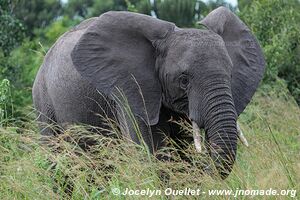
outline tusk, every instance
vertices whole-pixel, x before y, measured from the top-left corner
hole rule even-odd
[[[238,136],[242,143],[247,147],[249,146],[248,142],[244,135],[243,134],[243,133],[240,128],[238,124],[237,123],[237,128]]]
[[[197,152],[201,153],[202,152],[201,141],[200,130],[198,126],[195,122],[192,122],[193,131],[193,135],[195,147]]]

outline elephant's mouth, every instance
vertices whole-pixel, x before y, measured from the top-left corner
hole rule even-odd
[[[214,168],[209,161],[202,164],[204,165],[200,166],[204,173],[214,176],[216,174],[214,169],[217,169],[219,172],[222,178],[223,178],[223,174],[222,169],[224,169],[224,168],[220,162],[216,159],[215,158],[220,156],[217,155],[215,150],[220,148],[213,148],[214,144],[213,142],[210,147],[209,141],[205,141],[205,136],[198,125],[195,121],[191,121],[192,127],[193,139],[195,148],[197,153],[203,154],[206,158],[210,156],[215,166]],[[228,173],[226,176],[227,177]]]

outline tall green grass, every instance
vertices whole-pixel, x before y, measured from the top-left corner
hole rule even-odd
[[[264,86],[257,92],[252,101],[244,112],[239,118],[239,123],[250,146],[247,148],[239,143],[237,159],[233,171],[227,179],[223,181],[216,179],[204,174],[199,166],[203,162],[203,156],[196,153],[192,143],[185,148],[180,150],[172,140],[168,150],[172,156],[172,161],[160,161],[153,156],[149,156],[149,152],[143,147],[121,138],[115,133],[117,129],[111,133],[116,137],[109,137],[98,135],[88,131],[85,127],[75,126],[71,127],[58,137],[52,139],[50,146],[41,145],[39,133],[34,121],[30,123],[26,122],[18,127],[12,126],[0,129],[0,199],[140,199],[145,199],[149,197],[113,195],[112,190],[117,188],[123,191],[127,188],[134,189],[150,189],[163,190],[167,188],[179,189],[190,188],[205,191],[212,189],[279,189],[296,189],[299,193],[300,171],[300,112],[299,108],[283,85],[268,88]],[[228,199],[233,197],[225,196],[210,196],[206,193],[199,196],[154,196],[150,199]],[[93,140],[97,143],[89,149],[83,150],[78,146],[87,140]],[[254,199],[288,199],[288,196],[259,196]],[[183,151],[190,161],[181,158],[178,151]],[[251,196],[239,196],[238,199],[249,199]],[[187,126],[183,128],[190,134]]]

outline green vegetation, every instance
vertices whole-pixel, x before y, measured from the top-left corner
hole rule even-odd
[[[279,77],[285,80],[291,93],[300,105],[300,33],[300,27],[299,23],[300,19],[300,4],[298,0],[292,0],[287,2],[280,0],[263,0],[261,1],[254,1],[249,5],[239,9],[241,9],[240,15],[241,17],[255,34],[263,48],[268,66],[265,73],[264,82],[268,84],[272,83],[277,77]]]
[[[113,188],[150,189],[163,189],[170,187],[174,189],[199,188],[204,191],[211,189],[297,189],[300,193],[300,154],[300,112],[299,108],[300,100],[300,16],[299,12],[300,4],[297,0],[286,1],[280,0],[239,0],[238,10],[222,0],[204,2],[197,0],[163,0],[155,0],[153,4],[146,0],[86,0],[70,0],[64,4],[57,0],[9,0],[0,2],[0,177],[0,199],[58,199],[62,197],[70,198],[67,189],[73,188],[72,199],[125,199],[125,196],[114,196],[111,191]],[[220,5],[225,5],[237,13],[255,34],[263,48],[267,63],[266,73],[258,91],[239,119],[241,127],[250,144],[249,149],[239,144],[237,161],[231,175],[224,181],[216,180],[203,174],[199,166],[203,161],[203,155],[196,154],[192,144],[184,149],[178,149],[173,141],[169,141],[173,162],[162,162],[152,156],[142,147],[116,137],[106,137],[88,132],[85,127],[73,126],[57,138],[53,138],[52,147],[42,146],[32,106],[31,89],[36,73],[47,51],[60,35],[84,19],[93,16],[97,16],[109,10],[126,10],[148,14],[153,13],[159,18],[171,21],[182,27],[192,27],[209,12]],[[94,139],[98,144],[84,152],[79,146],[86,139]],[[178,152],[185,154],[191,162],[181,159]],[[162,174],[170,177],[168,183],[162,179]],[[226,196],[215,196],[210,199],[226,199]],[[265,196],[258,199],[277,199],[272,197]],[[200,199],[207,199],[209,196],[202,194]],[[152,199],[168,199],[157,196]],[[199,199],[191,195],[190,199]],[[238,199],[249,199],[245,196]],[[281,195],[280,199],[287,199]],[[133,198],[140,200],[139,196]],[[112,135],[117,135],[115,130]]]
[[[32,38],[38,34],[34,33],[39,29],[44,28],[52,23],[58,17],[62,14],[62,6],[59,0],[35,0],[31,1],[25,0],[7,0],[9,3],[13,14],[17,19],[21,20],[25,28],[26,32],[26,34]]]
[[[12,107],[9,106],[12,106],[11,97],[10,88],[10,84],[9,80],[5,79],[0,82],[0,126],[6,125],[5,124],[7,119],[11,116],[9,113],[10,112],[12,112]]]
[[[178,154],[180,150],[172,142],[169,149],[172,153],[173,162],[163,162],[148,154],[143,147],[127,142],[116,137],[106,137],[88,132],[82,127],[73,127],[67,130],[58,138],[54,138],[50,149],[41,146],[37,129],[33,123],[22,124],[24,128],[12,127],[0,129],[0,172],[1,176],[0,189],[0,199],[8,199],[58,199],[62,197],[70,198],[68,194],[68,188],[73,187],[72,199],[125,199],[125,196],[114,196],[111,190],[118,187],[123,192],[125,188],[138,189],[152,189],[163,190],[169,187],[174,189],[191,188],[200,188],[203,192],[212,189],[279,189],[295,189],[300,190],[299,183],[300,177],[299,168],[300,150],[299,137],[300,125],[299,120],[300,110],[280,81],[274,90],[266,90],[260,89],[246,110],[240,117],[239,122],[250,144],[248,148],[240,144],[238,148],[238,155],[236,164],[232,173],[225,181],[215,180],[208,176],[204,175],[199,167],[205,158],[195,152],[193,145],[189,145],[184,151],[190,161],[182,160]],[[96,140],[97,144],[87,151],[83,151],[78,145],[84,138]],[[189,197],[193,199],[207,199],[209,195],[201,193],[200,197]],[[160,175],[170,176],[169,183],[165,183]],[[226,199],[226,196],[214,196],[210,199]],[[154,199],[167,199],[167,197],[154,196]],[[269,199],[268,196],[262,196],[257,199]],[[139,195],[131,199],[142,199]],[[242,197],[238,199],[246,199],[250,197]],[[289,199],[282,195],[281,199]]]
[[[1,1],[0,4],[0,44],[1,52],[3,56],[0,54],[0,58],[4,56],[8,56],[11,51],[17,46],[20,44],[24,37],[24,28],[21,22],[13,15],[12,16],[11,4],[5,1]]]

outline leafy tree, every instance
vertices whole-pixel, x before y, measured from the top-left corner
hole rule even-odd
[[[151,5],[149,0],[69,0],[67,4],[64,7],[65,13],[71,18],[78,17],[82,18],[86,18],[96,16],[98,16],[105,12],[113,10],[120,11],[127,11],[125,10],[133,11],[150,15],[151,9]]]
[[[127,10],[127,6],[125,0],[95,0],[91,8],[90,16],[98,16],[105,12],[112,10],[122,11]]]
[[[149,15],[151,15],[152,6],[151,5],[150,0],[126,0],[126,1],[131,3],[135,8],[137,12]]]
[[[300,19],[300,2],[296,0],[285,1],[281,0],[254,0],[251,4],[243,8],[240,14],[241,18],[247,23],[254,32],[263,47],[267,64],[266,72],[264,78],[264,82],[271,83],[278,77],[282,78],[287,82],[288,88],[299,104],[300,104],[300,34],[300,27],[299,23]]]
[[[9,80],[5,79],[4,79],[0,81],[0,127],[4,125],[5,125],[5,120],[12,114],[10,113],[12,109],[11,106],[11,97],[10,88],[10,84]]]
[[[225,6],[234,11],[236,9],[224,0],[211,0],[206,3],[200,0],[154,0],[153,9],[156,14],[158,18],[173,22],[180,27],[193,27],[195,24],[195,22],[201,20],[205,16],[211,11],[216,8],[220,6]]]
[[[241,11],[248,6],[250,6],[253,0],[238,0],[238,7],[240,11]]]
[[[195,15],[196,21],[200,21],[203,18],[209,13],[209,9],[206,4],[207,3],[202,2],[204,1],[197,0],[196,2],[195,9],[196,13]]]
[[[103,13],[112,10],[120,11],[124,11],[128,10],[128,8],[140,13],[147,14],[149,15],[151,11],[151,6],[149,0],[95,0],[95,1],[91,9],[91,11],[90,15],[93,16],[98,16]]]
[[[199,20],[209,12],[213,9],[221,5],[229,7],[233,10],[234,8],[223,0],[209,1],[207,6],[203,1],[199,0],[135,0],[85,0],[87,1],[79,0],[69,0],[65,6],[65,10],[69,17],[73,18],[75,17],[88,18],[86,17],[98,16],[105,12],[112,10],[121,11],[127,11],[125,10],[151,15],[152,10],[158,18],[174,22],[179,26],[184,27],[191,27],[195,25],[195,22]]]
[[[94,0],[68,0],[68,1],[64,7],[64,14],[71,18],[75,17],[79,16],[78,17],[84,18],[89,15],[89,11],[93,5],[93,3],[96,1]]]
[[[23,108],[27,105],[31,103],[31,88],[37,71],[41,64],[43,60],[44,56],[48,50],[58,38],[60,36],[65,32],[78,23],[78,20],[71,20],[67,17],[61,17],[52,23],[44,29],[38,29],[40,37],[36,37],[33,39],[28,38],[23,41],[22,45],[15,49],[11,52],[9,57],[0,58],[2,64],[0,70],[0,80],[5,78],[9,80],[11,84],[12,90],[13,102],[15,107],[19,110],[18,108]],[[16,115],[20,114],[15,112]]]
[[[156,14],[158,18],[176,23],[179,27],[190,27],[194,25],[195,21],[195,13],[196,15],[195,9],[196,1],[194,0],[160,0],[156,2],[157,9]]]
[[[221,6],[224,6],[228,8],[232,11],[235,12],[236,8],[234,7],[229,3],[228,3],[224,0],[209,0],[206,4],[207,8],[206,13],[203,13],[206,15],[213,10]]]
[[[40,43],[38,39],[31,41],[27,39],[22,43],[22,45],[12,51],[9,57],[4,58],[5,67],[1,67],[0,79],[8,79],[11,83],[13,102],[16,109],[20,108],[25,109],[23,108],[31,103],[31,88],[37,71],[41,64],[46,51]]]
[[[60,36],[71,28],[75,26],[80,23],[80,19],[71,19],[67,16],[64,16],[55,21],[51,24],[45,28],[40,31],[42,32],[38,35],[41,35],[41,38],[43,45],[46,45],[45,49],[48,50],[48,49]]]
[[[22,21],[26,29],[26,33],[31,37],[35,36],[34,31],[38,28],[44,28],[50,24],[58,17],[62,14],[62,6],[60,0],[13,0],[13,12],[16,17],[17,18]]]
[[[21,22],[13,15],[12,10],[12,2],[10,1],[1,1],[0,4],[0,58],[2,53],[4,57],[5,57],[9,55],[9,54],[15,47],[19,45],[24,38],[24,28]],[[0,62],[0,66],[4,64]]]

